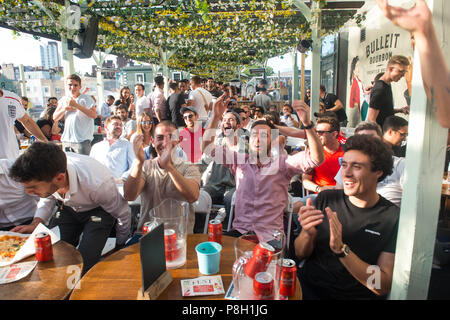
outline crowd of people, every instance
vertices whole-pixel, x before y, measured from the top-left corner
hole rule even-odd
[[[150,211],[168,198],[190,203],[188,234],[203,230],[193,205],[204,191],[210,196],[213,203],[225,205],[225,215],[220,217],[225,225],[231,210],[231,199],[234,193],[234,216],[227,235],[237,237],[252,231],[263,236],[277,230],[288,233],[285,214],[291,190],[302,188],[310,194],[295,201],[291,259],[304,262],[298,273],[302,285],[303,297],[307,299],[364,299],[385,298],[391,287],[402,190],[404,185],[405,148],[402,144],[408,136],[408,121],[394,113],[409,113],[409,108],[394,109],[390,84],[401,79],[408,65],[408,59],[395,55],[387,64],[386,72],[376,81],[372,89],[367,121],[359,123],[352,137],[344,137],[340,129],[348,125],[344,105],[335,94],[327,93],[324,86],[320,87],[321,109],[314,120],[310,118],[310,97],[284,104],[281,108],[273,104],[267,93],[267,83],[260,82],[252,104],[238,104],[239,90],[232,86],[195,76],[188,80],[169,81],[169,97],[164,94],[165,79],[161,76],[154,77],[154,89],[147,95],[144,84],[135,84],[134,95],[128,87],[123,87],[117,100],[110,96],[99,106],[93,97],[81,92],[82,80],[76,74],[66,77],[66,95],[60,99],[49,98],[47,107],[36,124],[26,112],[27,98],[21,99],[11,92],[1,91],[0,104],[0,186],[2,193],[0,201],[0,229],[30,234],[39,223],[59,227],[62,240],[78,247],[84,262],[83,274],[99,261],[107,239],[113,234],[116,238],[116,251],[124,247],[134,234],[140,234],[143,224],[150,219]],[[132,229],[132,214],[128,201],[135,201],[139,196],[141,200],[138,228]],[[36,136],[37,140],[20,153],[20,134]],[[375,265],[380,271],[379,285],[370,285],[368,268]],[[290,148],[285,144],[289,136],[304,139],[306,148]],[[407,15],[408,11],[401,13],[383,1],[378,1],[387,16]],[[441,115],[443,107],[440,90],[435,88],[436,115]],[[428,43],[434,39],[421,36],[429,28],[411,30],[417,33],[416,41]],[[95,123],[104,136],[104,140],[93,143]],[[425,77],[429,88],[434,81]]]

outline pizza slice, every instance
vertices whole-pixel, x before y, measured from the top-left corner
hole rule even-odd
[[[9,235],[0,235],[0,260],[4,261],[8,261],[12,259],[13,259],[16,254],[25,243],[28,238],[29,237],[24,237]]]

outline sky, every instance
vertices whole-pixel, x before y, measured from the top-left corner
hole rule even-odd
[[[54,41],[43,38],[39,40],[34,39],[32,35],[30,35],[22,32],[20,36],[14,36],[11,30],[3,28],[0,28],[0,39],[2,39],[2,50],[0,50],[0,63],[12,63],[16,66],[22,64],[25,66],[41,66],[40,53],[40,45],[44,45],[49,41]],[[292,70],[293,61],[292,54],[289,53],[279,57],[272,58],[268,60],[268,65],[274,69],[275,75],[278,71],[282,72]],[[75,71],[82,74],[92,72],[92,66],[96,64],[93,59],[80,59],[74,56]],[[306,69],[311,69],[311,58],[309,54],[306,59]],[[113,60],[116,64],[116,56],[112,55],[108,55],[106,60]],[[301,55],[298,53],[298,65],[300,68],[301,60]],[[60,52],[61,57],[61,44],[58,40],[58,45]]]

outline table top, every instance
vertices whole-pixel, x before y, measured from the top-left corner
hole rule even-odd
[[[46,262],[38,262],[36,266],[28,276],[18,281],[12,283],[0,285],[0,300],[61,300],[67,298],[72,290],[76,283],[75,279],[79,277],[83,268],[82,257],[78,250],[73,246],[65,242],[60,240],[53,247],[53,260]],[[35,256],[32,256],[19,262],[36,261]]]
[[[98,263],[85,274],[81,280],[81,289],[77,289],[73,290],[70,300],[133,300],[137,299],[138,291],[142,286],[140,262],[139,243],[125,248],[115,253]],[[196,278],[202,276],[198,269],[197,256],[194,248],[199,243],[207,241],[207,234],[190,234],[187,238],[187,251],[186,264],[181,268],[169,270],[173,280],[169,286],[158,298],[162,300],[224,300],[224,294],[220,295],[195,297],[183,297],[181,294],[181,284],[180,280]],[[219,273],[222,277],[225,292],[227,291],[232,281],[232,267],[235,261],[234,242],[236,238],[230,237],[223,235],[222,240],[223,249],[221,257]],[[296,299],[301,299],[301,288],[297,279],[297,286]]]

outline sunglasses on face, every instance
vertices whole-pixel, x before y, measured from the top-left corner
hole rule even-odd
[[[316,133],[319,135],[323,135],[325,133],[330,133],[334,131],[324,131],[316,130]]]
[[[195,116],[192,114],[187,115],[183,116],[184,119],[191,119]]]
[[[152,123],[152,121],[148,120],[146,121],[141,121],[141,125],[146,125],[144,124],[151,125]]]

